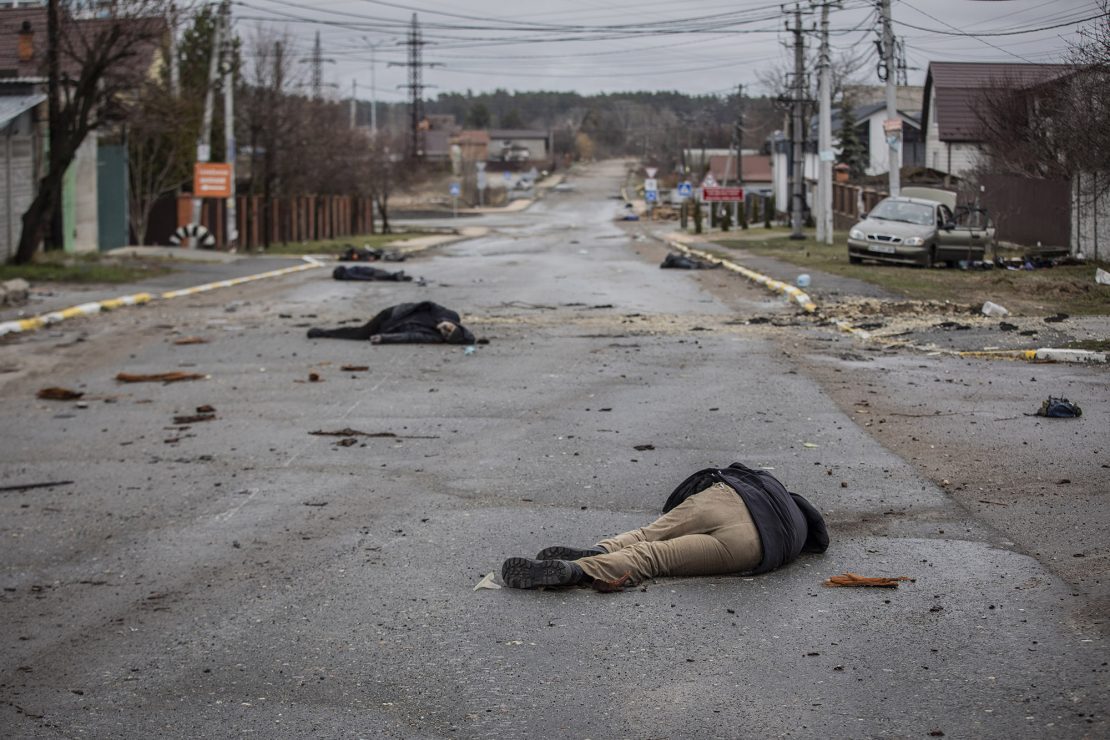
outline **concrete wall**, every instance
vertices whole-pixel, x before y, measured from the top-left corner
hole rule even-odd
[[[1089,260],[1110,260],[1110,173],[1081,173],[1073,179],[1071,191],[1071,239],[1070,250],[1072,254],[1081,253]]]
[[[32,132],[31,113],[27,112],[13,120],[0,134],[0,261],[6,261],[13,256],[18,246],[22,230],[22,216],[34,198],[36,177],[35,158],[35,140]]]

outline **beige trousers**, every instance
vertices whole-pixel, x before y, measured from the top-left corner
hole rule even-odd
[[[762,546],[758,532],[746,506],[738,494],[724,483],[718,483],[687,499],[648,526],[600,541],[597,545],[609,552],[575,561],[588,576],[606,581],[617,581],[627,574],[634,584],[657,576],[696,576],[735,573],[754,569],[762,559]]]

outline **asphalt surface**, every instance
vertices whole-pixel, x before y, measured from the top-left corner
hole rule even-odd
[[[550,194],[524,212],[470,220],[493,228],[491,235],[432,251],[404,266],[428,283],[335,283],[324,269],[74,321],[0,342],[0,486],[72,480],[66,485],[0,492],[0,619],[0,732],[13,737],[614,737],[1104,737],[1107,733],[1106,611],[1093,575],[1106,571],[1105,445],[1110,396],[1102,369],[965,362],[863,346],[826,328],[798,321],[795,307],[722,271],[659,271],[664,246],[613,222],[621,165],[609,162],[577,173],[572,191]],[[735,460],[767,468],[822,509],[830,525],[832,547],[763,577],[661,579],[627,592],[472,590],[506,558],[554,544],[582,545],[647,522],[689,471]],[[364,320],[384,306],[425,297],[456,309],[484,343],[468,354],[461,346],[387,346],[305,338],[306,328]],[[978,509],[946,474],[944,455],[971,475],[994,475],[1016,460],[1066,455],[1046,476],[1068,480],[1073,499],[1048,504],[1000,480]],[[1084,418],[1067,421],[986,422],[1034,410],[1050,388],[1084,394]],[[915,578],[896,590],[825,588],[824,579],[843,572]],[[116,372],[203,372],[207,379],[169,384],[118,384]],[[34,391],[49,384],[85,391],[81,403],[37,400]],[[366,431],[349,447],[310,431]],[[173,423],[204,405],[215,407],[211,422]],[[1035,391],[1013,387],[1018,373],[1037,376]],[[1050,540],[1068,567],[1035,547]],[[993,510],[1036,511],[1032,521]],[[184,336],[202,336],[207,344],[175,345]]]

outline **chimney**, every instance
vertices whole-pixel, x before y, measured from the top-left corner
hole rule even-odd
[[[32,61],[34,55],[33,32],[30,21],[24,20],[19,33],[18,50],[18,57],[20,62],[27,62]]]

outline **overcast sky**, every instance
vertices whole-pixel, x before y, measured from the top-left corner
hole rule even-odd
[[[298,58],[310,58],[316,33],[320,32],[328,96],[348,98],[355,82],[360,100],[371,98],[371,45],[374,49],[377,100],[395,102],[406,100],[407,68],[387,65],[407,62],[406,39],[414,11],[423,36],[422,61],[437,65],[422,69],[427,98],[446,91],[559,90],[586,94],[634,90],[677,90],[688,93],[723,94],[743,83],[754,95],[772,92],[760,86],[758,72],[791,62],[781,5],[765,0],[457,0],[233,0],[237,29],[248,45],[259,34],[287,33]],[[1076,23],[1102,13],[1096,0],[893,0],[894,32],[904,40],[909,84],[922,84],[929,61],[1059,62],[1079,29],[1097,22]],[[861,74],[864,81],[879,84],[875,69],[876,3],[872,0],[845,0],[829,14],[833,54],[851,49],[871,55]],[[805,25],[815,25],[818,14],[806,14]],[[311,66],[306,62],[299,65],[307,81]]]

